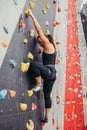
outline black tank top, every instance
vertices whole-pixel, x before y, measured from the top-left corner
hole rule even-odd
[[[48,54],[44,52],[43,51],[42,57],[43,65],[55,65],[56,55],[56,53]]]

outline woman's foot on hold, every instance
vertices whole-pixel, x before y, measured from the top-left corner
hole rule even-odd
[[[37,86],[39,85],[35,86],[34,88],[31,89],[35,92],[39,92],[38,91],[42,90],[42,86]]]
[[[48,118],[46,117],[43,118],[45,119],[41,119],[41,125],[45,125],[43,124],[48,123]]]

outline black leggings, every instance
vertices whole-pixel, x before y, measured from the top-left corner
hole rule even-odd
[[[43,83],[43,88],[45,103],[45,108],[51,108],[52,104],[51,96],[50,95],[56,78],[56,71],[54,67],[52,66],[46,66],[39,62],[35,61],[31,61],[29,71],[30,69],[30,71],[32,75],[33,76],[35,77],[33,78],[41,76],[44,80]]]

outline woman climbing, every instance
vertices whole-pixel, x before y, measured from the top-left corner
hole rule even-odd
[[[45,115],[43,119],[42,118],[41,123],[47,123],[48,121],[48,116],[51,109],[52,103],[51,97],[50,96],[54,83],[55,83],[56,75],[55,63],[56,57],[56,50],[55,45],[53,41],[53,37],[50,35],[45,36],[37,20],[31,11],[31,10],[28,9],[29,16],[31,17],[35,28],[38,35],[37,40],[38,43],[41,47],[42,45],[43,50],[42,59],[43,64],[36,61],[31,61],[30,64],[29,71],[30,69],[34,77],[36,82],[36,86],[32,89],[34,92],[37,92],[41,90],[43,86],[44,98],[45,102]],[[43,80],[43,84],[42,86],[42,78]]]

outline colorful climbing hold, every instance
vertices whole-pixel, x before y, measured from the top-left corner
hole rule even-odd
[[[53,0],[53,3],[56,4],[57,0]]]
[[[10,59],[10,65],[12,68],[16,68],[17,64],[18,63],[14,60],[16,59]]]
[[[48,20],[47,22],[46,20],[46,26],[50,25],[49,24]]]
[[[3,26],[3,28],[6,34],[10,33],[9,32],[7,27],[5,26]]]
[[[20,108],[22,111],[26,111],[28,106],[26,106],[28,105],[24,103],[20,103]]]
[[[56,130],[59,130],[60,128],[60,126],[58,124],[56,127]]]
[[[29,36],[32,38],[34,36],[35,32],[32,28],[29,32]]]
[[[58,58],[56,58],[55,64],[59,64],[60,63],[60,59]]]
[[[29,130],[34,130],[34,124],[32,120],[30,119],[26,124],[26,129]]]
[[[49,35],[50,33],[48,29],[46,31],[46,35]]]
[[[38,49],[38,53],[41,54],[42,52],[42,51],[39,47]]]
[[[46,11],[46,9],[42,9],[42,13],[44,14],[48,13]]]
[[[37,105],[34,103],[32,103],[32,110],[36,110],[37,109]]]
[[[60,98],[59,94],[56,94],[56,104],[59,104],[60,102]]]
[[[27,93],[30,98],[33,94],[33,91],[32,90],[28,90]]]
[[[59,6],[57,10],[59,11],[57,12],[61,12],[61,8]]]
[[[13,90],[9,90],[8,93],[10,98],[11,98],[15,97],[16,93],[17,92]]]
[[[24,30],[25,28],[24,18],[22,14],[21,14],[19,22],[19,30],[20,32]]]
[[[7,94],[7,90],[5,89],[4,89],[0,91],[0,99],[4,99],[5,98]]]
[[[2,43],[2,45],[4,48],[8,47],[9,43],[6,41]]]
[[[27,44],[28,43],[28,39],[26,38],[24,38],[24,44]]]
[[[24,11],[24,14],[28,17],[29,16],[29,12],[26,8]]]
[[[14,4],[17,5],[18,5],[18,0],[13,0]]]
[[[35,8],[35,6],[34,2],[30,1],[29,4],[30,8],[33,9]]]
[[[55,123],[55,119],[53,118],[52,118],[52,123],[53,127]]]
[[[46,9],[49,9],[50,8],[50,4],[48,3],[45,4]]]
[[[21,71],[23,72],[27,72],[29,68],[30,64],[31,63],[25,63],[21,62]]]
[[[43,100],[44,98],[44,93],[42,91],[41,96]]]
[[[53,25],[54,27],[60,24],[60,22],[55,20],[53,23]]]
[[[34,59],[34,57],[32,53],[30,52],[29,51],[27,57],[32,60]]]

